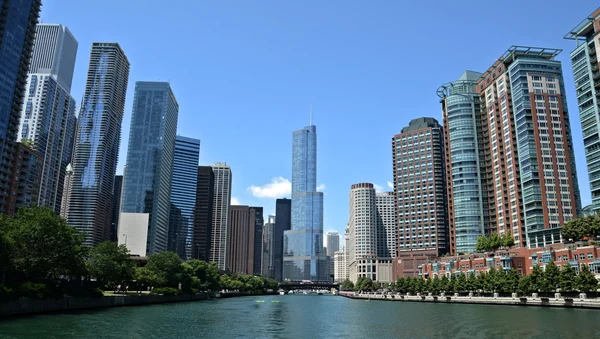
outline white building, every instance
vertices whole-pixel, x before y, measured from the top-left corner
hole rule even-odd
[[[367,277],[379,282],[393,282],[392,257],[395,257],[395,230],[394,203],[393,193],[383,193],[377,194],[373,184],[369,183],[353,184],[350,193],[349,220],[347,232],[348,238],[346,246],[347,256],[348,278],[355,283],[359,277]]]
[[[148,231],[149,213],[121,213],[119,217],[119,222],[117,238],[119,245],[125,245],[130,252],[131,255],[145,257],[147,252],[148,236]]]
[[[43,159],[40,183],[36,204],[53,209],[57,214],[61,212],[66,167],[71,161],[73,149],[76,125],[75,108],[75,101],[70,94],[78,43],[66,27],[58,24],[39,23],[36,29],[36,37],[31,59],[31,64],[27,80],[27,87],[20,117],[17,141],[29,141],[34,149]]]
[[[344,249],[334,252],[334,281],[338,283],[342,283],[344,281],[349,278],[348,273],[348,268],[346,258],[346,254]]]
[[[227,236],[227,229],[231,198],[232,174],[230,167],[223,163],[216,163],[212,168],[214,176],[213,209],[212,220],[211,248],[210,251],[210,261],[217,263],[218,267],[222,270],[226,270]]]

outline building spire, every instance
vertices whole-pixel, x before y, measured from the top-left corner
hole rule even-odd
[[[310,104],[310,124],[308,125],[312,126],[312,113],[313,115],[312,110],[312,104]]]

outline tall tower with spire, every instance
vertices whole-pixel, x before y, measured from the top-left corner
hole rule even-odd
[[[284,261],[283,276],[284,280],[293,281],[309,280],[315,282],[329,282],[329,261],[323,249],[323,193],[317,191],[317,142],[316,127],[312,123],[312,105],[310,111],[310,125],[300,130],[293,132],[292,153],[292,197],[291,230],[284,231]]]

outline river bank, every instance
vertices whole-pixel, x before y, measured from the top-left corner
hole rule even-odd
[[[418,294],[414,296],[397,293],[382,294],[350,292],[340,292],[339,295],[347,298],[369,300],[419,302],[467,304],[480,304],[495,305],[518,306],[558,307],[594,309],[600,310],[600,299],[574,298],[563,298],[558,295],[554,298],[533,296],[529,297],[519,297],[515,295],[511,297],[490,297],[447,295],[434,296],[432,295],[420,295]]]

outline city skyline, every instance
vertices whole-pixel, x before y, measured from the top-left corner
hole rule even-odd
[[[235,47],[226,47],[209,37],[199,37],[211,51],[204,60],[218,69],[233,64],[237,73],[243,67],[238,85],[221,94],[225,82],[211,81],[212,73],[207,74],[207,83],[215,84],[215,88],[206,90],[206,84],[202,84],[203,102],[200,106],[202,118],[195,118],[190,112],[197,110],[191,102],[195,97],[186,86],[188,76],[175,65],[168,64],[173,57],[168,48],[161,52],[148,45],[136,51],[136,43],[119,21],[123,14],[109,11],[110,3],[90,4],[91,12],[102,14],[115,21],[109,25],[86,15],[72,16],[72,2],[45,2],[43,12],[44,21],[67,25],[80,42],[80,51],[74,76],[72,92],[78,103],[83,91],[82,85],[86,66],[84,53],[93,40],[119,41],[135,66],[131,79],[169,79],[181,100],[182,109],[179,133],[203,139],[205,145],[201,164],[211,164],[217,161],[226,161],[234,168],[242,168],[232,189],[232,200],[247,205],[265,206],[265,215],[275,213],[274,197],[289,197],[289,164],[276,164],[268,168],[252,165],[251,158],[238,151],[228,142],[221,144],[220,140],[230,138],[229,132],[217,139],[217,131],[223,134],[224,124],[217,119],[228,111],[233,119],[254,116],[249,127],[270,129],[272,138],[284,139],[287,132],[307,121],[308,104],[312,102],[321,133],[334,137],[322,141],[320,183],[331,198],[325,199],[324,231],[344,232],[347,207],[344,201],[346,188],[353,182],[370,181],[387,190],[387,182],[392,180],[388,153],[385,149],[389,136],[395,134],[413,118],[420,116],[431,116],[442,121],[435,89],[441,84],[456,78],[466,69],[483,70],[509,46],[515,44],[552,47],[564,50],[557,58],[562,62],[574,141],[579,182],[584,206],[591,202],[582,140],[569,54],[576,46],[575,42],[561,39],[566,33],[598,6],[590,1],[568,9],[558,6],[541,7],[526,3],[524,9],[540,11],[540,16],[532,19],[518,12],[510,29],[487,36],[479,32],[471,40],[454,38],[440,44],[441,49],[453,43],[457,46],[453,53],[444,56],[444,66],[424,63],[431,60],[429,56],[421,61],[414,55],[403,55],[403,64],[413,68],[430,67],[432,77],[415,78],[410,86],[391,85],[389,78],[378,75],[385,67],[394,75],[410,78],[414,73],[403,73],[406,66],[395,65],[399,47],[383,47],[391,57],[375,52],[379,65],[368,64],[367,70],[372,76],[359,69],[359,75],[366,83],[383,81],[382,86],[376,86],[378,95],[350,80],[347,85],[332,81],[334,73],[322,72],[321,67],[331,67],[331,63],[340,59],[335,48],[353,52],[357,56],[347,56],[340,66],[353,65],[365,56],[345,42],[331,43],[330,38],[356,26],[340,17],[330,25],[321,25],[325,37],[316,41],[314,48],[321,51],[319,59],[311,58],[304,62],[261,40],[258,45],[289,58],[289,62],[299,63],[301,70],[310,65],[315,70],[298,78],[298,86],[278,93],[287,100],[265,101],[261,95],[250,101],[250,108],[224,103],[223,99],[239,95],[247,100],[249,94],[242,90],[252,74],[245,65],[238,65],[231,56],[219,64],[215,56],[234,52]],[[308,4],[306,10],[292,5],[280,5],[268,10],[257,5],[241,5],[246,12],[266,11],[267,20],[262,27],[236,13],[232,16],[243,21],[226,28],[209,19],[204,24],[245,45],[247,37],[232,37],[236,25],[247,25],[260,36],[276,24],[275,18],[290,6],[300,14],[319,8],[312,20],[316,23],[326,22],[339,4]],[[379,36],[372,44],[362,36],[356,37],[359,46],[377,48],[390,39],[392,32],[407,29],[425,15],[429,10],[418,5],[393,4],[379,9],[361,8],[369,23],[377,16],[388,18],[386,12],[411,11],[413,18],[389,27],[375,24],[365,29],[366,36]],[[338,129],[358,134],[365,122],[377,127],[377,132],[359,140],[348,140],[347,149],[337,148]],[[335,163],[348,164],[352,148],[363,152],[365,164],[353,164],[348,176],[336,178]],[[117,173],[122,173],[125,158],[128,126],[133,96],[128,94],[123,125],[122,143]],[[295,33],[307,29],[307,40],[319,32],[291,16],[288,28],[302,49],[307,41]],[[471,7],[444,8],[447,13],[485,11],[488,5],[479,3]],[[271,156],[281,159],[289,148],[284,142],[269,149]],[[272,139],[253,135],[251,142],[257,147],[266,149]],[[202,5],[211,15],[224,14],[226,10],[222,5]],[[458,15],[439,17],[434,13],[438,21],[446,25],[457,24]],[[542,24],[543,17],[560,17],[560,24],[549,26]],[[153,67],[147,67],[146,47],[156,56]],[[90,21],[103,28],[95,32],[86,32],[82,27],[88,27]],[[150,1],[146,15],[158,15],[158,7]],[[250,56],[249,63],[264,71],[265,64]],[[285,122],[273,124],[278,113],[290,116]],[[275,61],[272,72],[281,72],[283,65]],[[486,24],[482,18],[474,18],[471,26]],[[381,101],[380,109],[373,111],[371,101]],[[319,85],[312,90],[305,90],[308,81]],[[502,8],[497,15],[511,15],[508,8]],[[424,44],[410,38],[405,44]],[[129,81],[129,93],[133,93],[133,82]],[[259,87],[263,92],[267,84],[261,82]],[[206,119],[207,123],[197,124],[198,119]],[[239,138],[250,137],[243,131]],[[343,13],[358,10],[346,8]],[[296,73],[283,73],[288,78]],[[349,95],[362,99],[348,99]],[[526,36],[518,32],[529,31]],[[232,79],[227,74],[227,84]],[[339,79],[350,79],[342,75]],[[274,76],[269,70],[268,77]]]

